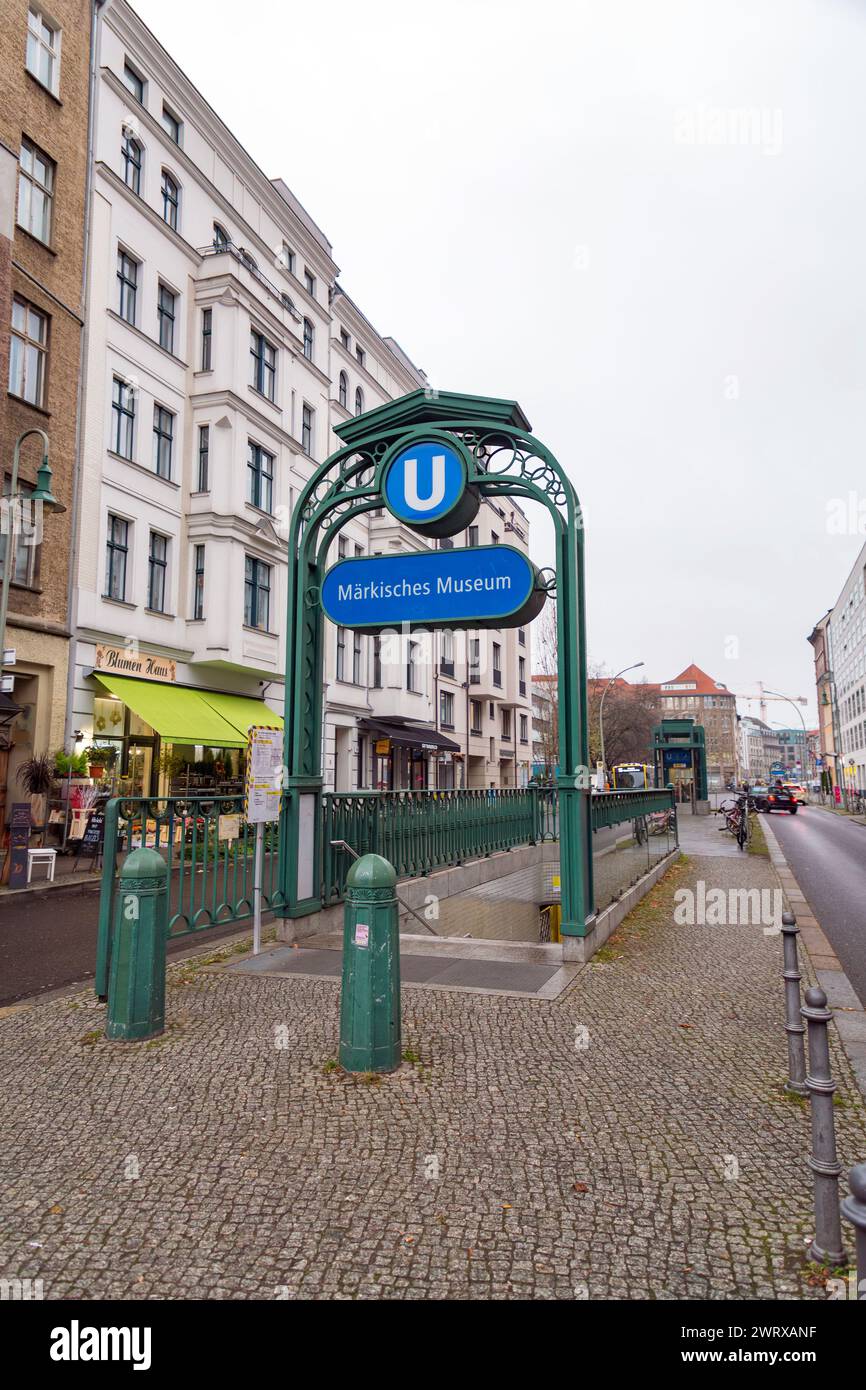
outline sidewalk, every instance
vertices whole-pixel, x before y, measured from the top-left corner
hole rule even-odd
[[[676,865],[597,956],[553,999],[405,984],[402,1039],[409,1058],[394,1075],[372,1082],[336,1071],[339,981],[296,974],[279,977],[188,961],[169,970],[167,1033],[150,1044],[109,1044],[102,1035],[104,1010],[85,992],[0,1016],[1,1157],[8,1178],[0,1196],[0,1276],[43,1278],[46,1298],[452,1298],[627,1299],[826,1298],[803,1261],[812,1222],[809,1111],[782,1091],[786,1065],[780,939],[755,926],[675,925],[673,892],[684,887],[777,888],[779,881],[769,858],[741,854],[714,817],[681,819],[686,863]],[[866,1115],[835,1030],[830,1030],[839,1156],[845,1170],[866,1158]]]

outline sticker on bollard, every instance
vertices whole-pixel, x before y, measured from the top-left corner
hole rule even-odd
[[[136,1040],[149,1038],[164,1032],[167,919],[167,863],[155,849],[143,847],[132,852],[124,863],[118,880],[116,916],[111,957],[106,1034],[109,1039]]]
[[[401,1034],[398,911],[395,870],[387,860],[377,854],[367,854],[352,865],[346,880],[341,999],[339,1061],[345,1070],[356,1072],[387,1072],[398,1068],[401,1058]]]

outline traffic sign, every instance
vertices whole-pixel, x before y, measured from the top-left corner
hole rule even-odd
[[[383,501],[397,519],[426,534],[438,536],[450,536],[465,528],[477,513],[480,500],[477,490],[467,486],[469,460],[464,446],[456,437],[443,435],[413,441],[409,444],[399,442],[383,461],[380,484]]]
[[[532,562],[515,547],[496,545],[441,551],[413,552],[387,556],[362,557],[340,561],[328,571],[322,584],[321,601],[326,614],[336,625],[362,631],[376,631],[386,628],[466,628],[523,626],[542,609],[547,593]]]
[[[248,740],[245,797],[245,812],[247,821],[254,824],[275,821],[279,818],[282,776],[282,732],[275,728],[263,726],[251,726],[248,732]]]

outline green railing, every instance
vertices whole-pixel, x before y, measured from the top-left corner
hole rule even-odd
[[[523,845],[559,839],[557,790],[532,788],[449,791],[325,793],[322,798],[321,855],[319,890],[323,906],[340,901],[352,857],[346,845],[357,854],[377,852],[393,863],[399,878],[411,878]],[[117,870],[125,854],[143,844],[158,849],[165,857],[169,896],[169,937],[176,938],[252,918],[254,829],[245,823],[242,798],[207,797],[115,798],[107,804],[97,952],[96,991],[107,994]],[[675,835],[675,807],[670,790],[592,794],[591,821],[594,830],[648,817],[657,812],[671,812]],[[277,825],[266,827],[263,866],[263,910],[278,911],[284,904],[279,890]]]
[[[114,887],[118,869],[125,854],[143,845],[157,849],[165,857],[169,899],[169,938],[192,935],[220,925],[252,919],[255,828],[248,825],[243,814],[243,797],[214,797],[116,798],[106,806],[103,878],[101,886],[96,967],[96,992],[100,995],[107,993],[114,911]],[[278,885],[278,849],[277,826],[265,826],[262,884],[264,910],[272,911],[282,905]]]

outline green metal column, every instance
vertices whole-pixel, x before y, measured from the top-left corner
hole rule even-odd
[[[347,876],[344,927],[339,1059],[345,1070],[355,1072],[389,1072],[399,1066],[401,1058],[401,1035],[398,907],[395,889],[397,873],[387,860],[376,854],[367,854],[354,863]]]
[[[168,901],[167,865],[157,850],[143,847],[130,854],[121,871],[116,896],[116,920],[111,953],[106,1034],[109,1039],[136,1040],[152,1037],[163,1032],[165,1015],[165,981]]]

